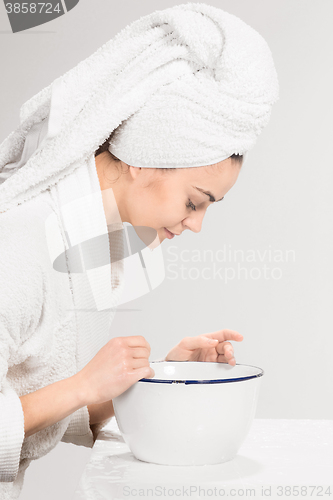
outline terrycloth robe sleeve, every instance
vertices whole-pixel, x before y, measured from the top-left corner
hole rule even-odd
[[[92,447],[96,439],[94,435],[90,426],[89,419],[89,412],[87,406],[84,406],[76,411],[71,415],[71,419],[65,433],[60,441],[88,447]]]
[[[0,481],[7,482],[13,482],[18,472],[21,450],[24,439],[24,414],[19,396],[11,386],[7,377],[8,369],[20,346],[33,332],[37,327],[42,313],[43,285],[43,276],[42,271],[31,250],[26,243],[25,235],[20,241],[20,229],[15,228],[15,234],[12,226],[8,224],[8,219],[4,220],[4,216],[0,216],[0,354]]]
[[[18,471],[21,449],[24,438],[24,417],[20,399],[14,390],[3,380],[0,393],[0,482],[10,482],[14,481]],[[6,364],[6,360],[1,355],[1,376],[3,376]],[[0,350],[3,347],[1,341]]]
[[[61,440],[62,442],[71,443],[76,445],[80,445],[88,447],[92,447],[97,439],[98,434],[105,425],[110,422],[112,417],[101,422],[90,425],[89,422],[89,412],[87,406],[84,406],[72,414],[70,422],[64,435]]]

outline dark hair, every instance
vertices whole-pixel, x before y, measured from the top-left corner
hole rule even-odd
[[[230,156],[230,158],[238,162],[242,162],[243,158],[243,155],[235,154],[234,154]]]
[[[107,138],[103,144],[99,146],[99,147],[95,152],[95,157],[104,152],[108,150],[109,145],[109,141],[110,141],[114,132],[114,130],[108,138]],[[109,152],[114,159],[118,161],[121,161],[113,155]]]
[[[102,153],[106,151],[108,151],[111,156],[115,161],[121,161],[109,151],[108,150],[109,145],[109,141],[110,141],[114,132],[114,130],[111,134],[105,141],[95,152],[95,157]],[[234,154],[230,156],[230,158],[239,163],[241,163],[243,159],[243,155],[235,154]],[[176,170],[176,168],[161,168],[162,171]]]

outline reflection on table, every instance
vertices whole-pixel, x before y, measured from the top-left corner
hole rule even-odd
[[[298,485],[300,498],[316,498],[318,495],[328,499],[333,497],[333,420],[307,420],[255,419],[248,435],[237,455],[232,461],[216,465],[194,466],[165,466],[143,462],[135,458],[122,438],[114,417],[109,424],[101,431],[92,451],[91,457],[85,468],[73,500],[121,499],[138,497],[151,499],[172,496],[196,498],[231,496],[246,496],[246,489],[253,488],[255,492],[247,492],[248,497],[262,497],[266,496],[284,498],[291,497],[285,485]],[[323,494],[331,483],[331,495]],[[319,491],[318,487],[325,488]]]

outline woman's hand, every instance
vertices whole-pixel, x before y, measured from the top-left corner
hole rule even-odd
[[[184,337],[167,355],[164,361],[202,361],[227,363],[235,367],[236,361],[234,357],[233,347],[230,340],[239,342],[243,340],[243,336],[239,332],[227,329],[223,329],[212,333],[203,334],[195,337]]]
[[[82,399],[87,406],[100,404],[111,400],[126,391],[129,387],[142,378],[154,377],[154,370],[150,367],[149,358],[151,350],[150,346],[143,336],[130,336],[113,338],[102,347],[86,366],[75,375],[82,390]]]

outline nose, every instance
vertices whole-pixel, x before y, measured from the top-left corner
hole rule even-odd
[[[196,233],[198,233],[201,231],[203,219],[205,215],[206,211],[206,209],[197,210],[198,210],[192,212],[190,216],[186,217],[183,221],[183,225],[190,229],[192,231]]]

